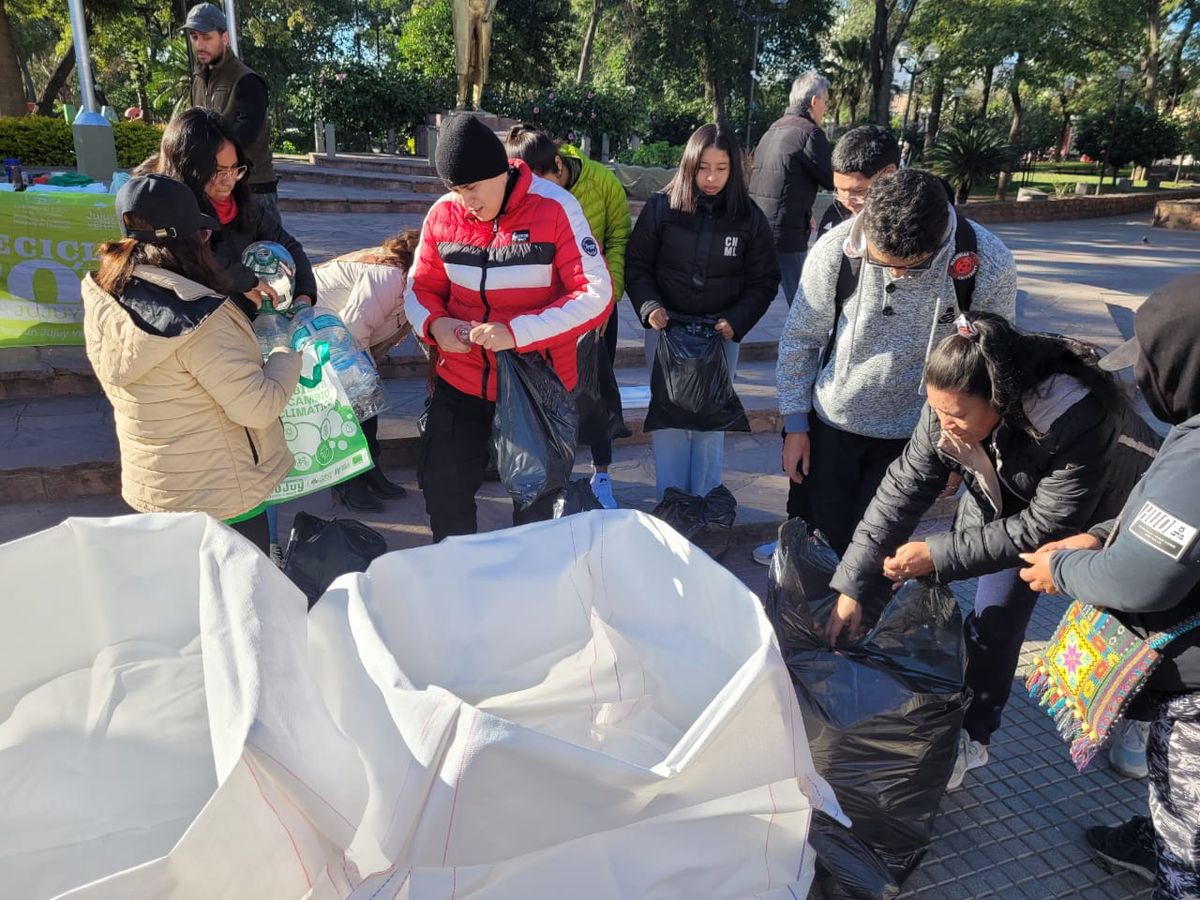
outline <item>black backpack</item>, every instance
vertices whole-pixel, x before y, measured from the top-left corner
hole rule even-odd
[[[971,305],[978,267],[978,244],[975,230],[965,217],[958,216],[954,238],[954,251],[948,265],[956,296],[956,302],[960,312],[968,311]],[[848,257],[843,253],[835,291],[835,312],[834,325],[830,332],[829,340],[822,354],[820,364],[822,369],[829,361],[833,352],[838,323],[845,301],[855,294],[861,274],[862,259]]]

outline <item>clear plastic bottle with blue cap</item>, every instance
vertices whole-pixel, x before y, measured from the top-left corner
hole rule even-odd
[[[291,346],[298,351],[318,341],[328,342],[330,351],[330,362],[346,392],[357,417],[361,421],[376,415],[386,407],[386,401],[382,381],[368,353],[359,347],[339,316],[331,311],[318,306],[299,309],[291,321]]]

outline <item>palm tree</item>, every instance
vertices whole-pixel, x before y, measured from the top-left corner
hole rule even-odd
[[[858,119],[858,108],[867,87],[867,75],[869,68],[869,44],[864,38],[851,37],[832,41],[824,63],[825,73],[830,80],[833,97],[830,104],[834,114],[836,124],[840,124],[843,102],[848,108],[849,120],[852,124]]]
[[[948,127],[939,132],[936,143],[927,155],[927,160],[934,171],[952,183],[956,190],[956,203],[966,203],[973,187],[977,183],[991,179],[1001,170],[1010,157],[1011,148],[1002,136],[984,122],[976,122],[962,128]]]

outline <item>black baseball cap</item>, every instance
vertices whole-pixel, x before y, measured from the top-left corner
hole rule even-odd
[[[181,32],[193,31],[203,33],[215,31],[228,32],[227,20],[223,12],[216,6],[210,3],[198,3],[189,10]]]
[[[203,229],[218,230],[221,226],[216,219],[201,212],[192,190],[182,183],[160,174],[133,177],[118,190],[115,206],[122,234],[140,241],[152,243],[189,236]],[[134,216],[151,226],[144,229],[132,229],[125,222],[126,215]]]

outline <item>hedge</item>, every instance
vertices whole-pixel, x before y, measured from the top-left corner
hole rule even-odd
[[[60,117],[27,116],[16,118],[0,118],[0,158],[16,157],[20,159],[24,167],[74,167],[76,163],[71,127]],[[119,168],[132,168],[157,151],[161,140],[162,128],[138,122],[120,122],[114,126],[114,137]]]

